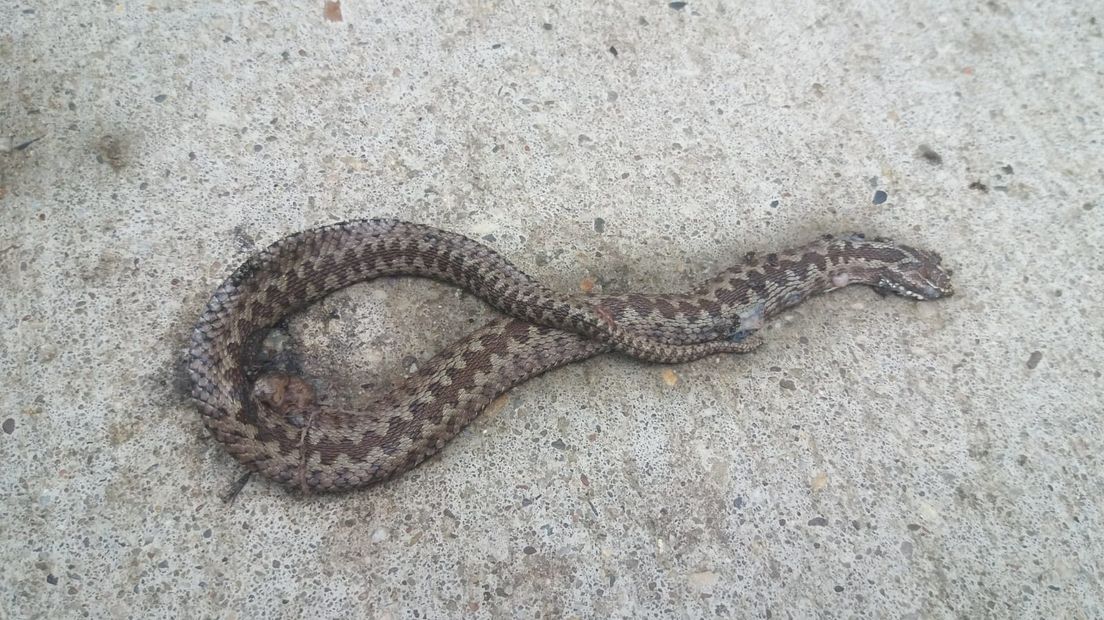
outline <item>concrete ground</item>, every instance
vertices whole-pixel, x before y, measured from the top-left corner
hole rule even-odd
[[[1104,288],[1103,13],[1080,2],[892,3],[645,2],[601,3],[324,3],[46,2],[14,0],[0,9],[0,321],[0,617],[838,617],[1102,617]],[[214,287],[251,252],[297,229],[378,214],[429,223],[483,238],[526,270],[560,290],[678,290],[752,249],[778,248],[827,231],[860,229],[938,250],[955,271],[956,297],[922,305],[853,288],[808,303],[770,326],[764,350],[666,368],[608,355],[560,370],[514,389],[430,462],[386,485],[343,496],[303,497],[255,477],[226,502],[243,469],[209,437],[188,398],[180,361],[189,331]],[[358,286],[335,295],[291,324],[309,368],[336,398],[362,403],[361,385],[383,385],[492,315],[482,303],[443,285],[405,280]]]

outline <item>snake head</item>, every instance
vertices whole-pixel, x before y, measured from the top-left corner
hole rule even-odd
[[[950,278],[951,272],[940,266],[942,258],[938,253],[902,245],[892,246],[904,256],[898,260],[886,264],[877,271],[877,280],[874,284],[875,290],[882,294],[893,294],[917,300],[932,300],[953,295],[953,286]]]

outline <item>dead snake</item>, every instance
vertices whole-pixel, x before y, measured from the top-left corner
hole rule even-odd
[[[439,450],[500,394],[542,372],[614,350],[648,361],[670,363],[697,359],[714,353],[751,351],[763,342],[756,331],[770,318],[814,295],[856,283],[919,300],[936,299],[953,293],[949,275],[936,253],[858,234],[826,235],[810,243],[778,253],[745,256],[743,261],[683,294],[564,295],[548,289],[493,250],[460,234],[387,218],[343,222],[292,234],[250,257],[214,293],[193,331],[187,360],[194,398],[211,433],[244,466],[276,481],[308,491],[336,491],[366,486],[410,469]],[[340,288],[382,276],[416,276],[432,278],[463,287],[506,314],[446,348],[392,390],[377,397],[363,412],[332,409],[316,401],[313,388],[305,379],[285,372],[252,373],[255,335]]]

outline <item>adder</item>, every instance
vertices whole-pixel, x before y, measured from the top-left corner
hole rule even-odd
[[[193,397],[211,434],[245,467],[278,482],[313,493],[360,488],[409,470],[439,450],[477,416],[494,398],[528,379],[560,366],[614,350],[650,362],[681,363],[715,353],[747,353],[763,343],[758,331],[769,319],[815,295],[856,283],[917,300],[932,300],[953,294],[950,278],[937,253],[859,234],[826,235],[792,249],[759,255],[752,254],[683,294],[566,295],[549,289],[488,247],[462,235],[427,226],[390,219],[365,219],[324,226],[287,236],[247,259],[214,293],[192,332],[188,361]],[[387,393],[378,394],[360,411],[344,411],[320,403],[310,382],[302,377],[276,370],[253,372],[255,335],[342,287],[383,276],[422,276],[457,285],[482,298],[505,315],[452,344]]]

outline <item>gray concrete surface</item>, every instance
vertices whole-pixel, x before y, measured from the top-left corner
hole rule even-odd
[[[344,3],[336,16],[320,3],[13,2],[0,9],[0,563],[0,617],[838,617],[1102,617],[1102,445],[1104,138],[1104,42],[1099,5],[1010,1],[947,4],[706,2],[574,3]],[[518,388],[427,464],[391,483],[348,496],[303,497],[254,478],[230,504],[221,500],[243,471],[207,434],[183,392],[179,363],[187,333],[213,287],[250,251],[298,229],[344,218],[392,215],[477,235],[550,284],[571,291],[590,277],[605,291],[677,289],[752,249],[779,247],[828,230],[861,229],[937,249],[955,270],[957,297],[925,306],[851,289],[811,302],[769,327],[767,348],[750,356],[710,359],[669,369],[608,356],[553,373]],[[334,296],[292,324],[310,367],[338,398],[360,399],[356,385],[385,384],[491,314],[480,302],[431,282],[399,281],[359,286]]]

